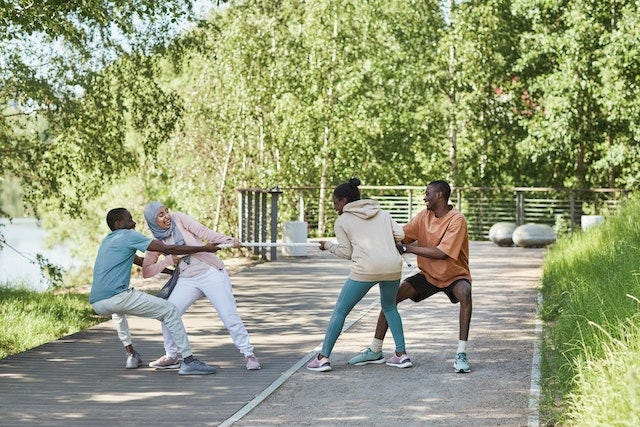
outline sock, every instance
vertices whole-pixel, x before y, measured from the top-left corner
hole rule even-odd
[[[466,347],[467,341],[459,340],[458,346],[457,353],[466,353]]]
[[[381,352],[383,347],[383,340],[377,339],[378,338],[373,338],[371,346],[371,350],[374,352]]]
[[[189,363],[194,359],[193,355],[186,357],[183,361],[188,364]]]

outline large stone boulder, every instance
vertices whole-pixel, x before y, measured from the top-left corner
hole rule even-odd
[[[553,228],[544,224],[539,224],[529,223],[517,227],[513,233],[512,238],[515,245],[522,247],[544,247],[556,241],[557,235]]]
[[[489,230],[489,239],[493,242],[500,246],[512,246],[513,242],[512,235],[517,226],[515,223],[509,222],[496,222]]]

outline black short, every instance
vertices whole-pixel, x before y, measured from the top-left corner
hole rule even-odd
[[[418,273],[403,280],[410,284],[415,290],[417,294],[410,299],[415,302],[419,302],[439,292],[444,292],[449,298],[452,304],[458,303],[459,301],[453,293],[453,288],[458,282],[462,281],[470,283],[467,279],[460,279],[456,280],[446,287],[444,288],[439,288],[427,281],[426,277],[422,273]]]

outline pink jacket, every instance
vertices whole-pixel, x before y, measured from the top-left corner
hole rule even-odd
[[[183,213],[179,212],[172,212],[171,217],[182,234],[185,241],[185,245],[196,246],[203,246],[203,239],[209,242],[218,244],[225,243],[232,243],[234,239],[214,231],[210,229]],[[145,256],[143,263],[142,272],[144,278],[152,277],[161,272],[165,267],[173,265],[172,256],[168,255],[161,261],[157,261],[162,253],[147,250]],[[214,253],[208,252],[199,252],[191,255],[208,264],[220,270],[224,268],[224,263]],[[172,236],[162,240],[166,244],[174,244]]]

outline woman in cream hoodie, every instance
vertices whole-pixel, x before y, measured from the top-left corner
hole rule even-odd
[[[394,338],[396,349],[395,355],[386,360],[387,365],[405,368],[413,365],[406,353],[402,322],[396,306],[396,297],[402,270],[402,259],[396,247],[396,242],[400,242],[404,236],[403,228],[393,220],[388,212],[381,209],[377,201],[360,198],[360,179],[352,178],[348,182],[340,184],[334,189],[333,196],[334,208],[339,215],[333,226],[337,242],[320,241],[320,249],[328,251],[339,257],[352,260],[353,264],[349,275],[343,286],[327,328],[321,352],[307,365],[308,369],[321,372],[331,370],[329,356],[342,329],[347,315],[375,284],[379,284],[381,305]],[[384,363],[385,359],[380,359],[377,363]]]

